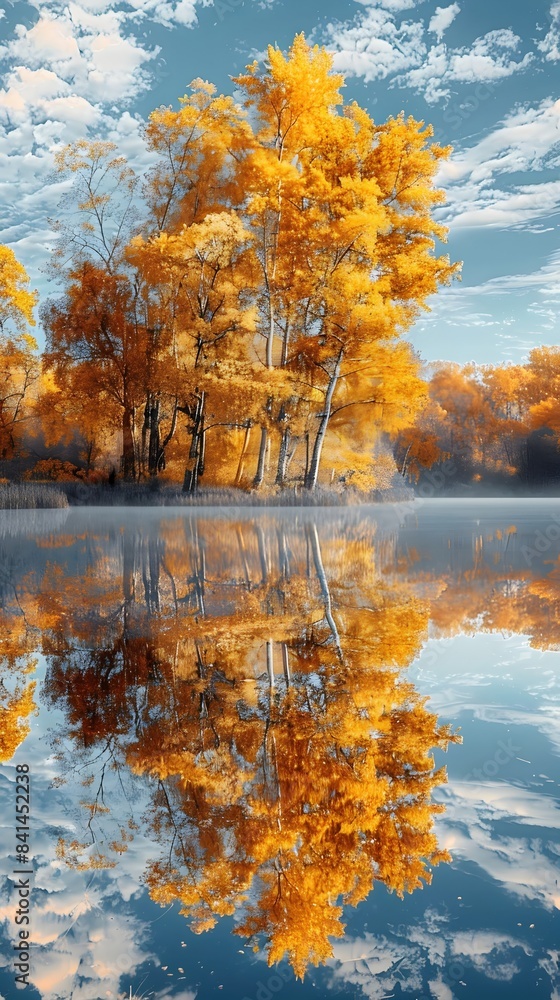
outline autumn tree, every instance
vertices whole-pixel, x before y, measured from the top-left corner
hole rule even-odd
[[[17,595],[14,595],[13,584],[5,574],[1,583],[0,610],[2,618],[3,632],[2,652],[0,656],[0,762],[8,762],[30,731],[29,717],[36,711],[36,704],[34,699],[36,683],[32,678],[37,662],[34,656],[37,644],[37,633],[31,628],[23,610],[17,603]],[[0,549],[0,559],[5,554]]]
[[[166,450],[179,428],[187,427],[186,459],[184,477],[185,489],[194,490],[206,464],[206,429],[231,423],[221,406],[239,390],[240,378],[234,370],[242,352],[238,342],[252,325],[250,310],[245,317],[244,290],[249,278],[245,262],[243,225],[231,208],[240,200],[232,195],[233,163],[249,140],[250,130],[235,102],[230,97],[216,96],[213,85],[197,79],[190,86],[191,94],[180,99],[180,109],[160,108],[151,113],[145,132],[148,149],[158,157],[145,183],[146,212],[141,237],[131,242],[127,260],[135,267],[139,289],[138,304],[141,320],[168,348],[152,366],[145,410],[143,433],[147,439],[147,472],[153,476],[164,469]],[[213,400],[213,410],[207,413],[208,385],[204,384],[206,374],[219,398]]]
[[[9,247],[0,245],[0,459],[11,459],[20,446],[24,431],[31,417],[30,405],[35,394],[35,389],[40,371],[36,340],[28,333],[28,325],[34,325],[33,311],[38,296],[28,289],[29,279],[24,267],[18,262],[14,253]]]
[[[282,482],[292,416],[299,412],[293,401],[307,398],[309,443],[303,481],[309,489],[316,487],[324,444],[332,416],[344,406],[354,427],[368,423],[370,437],[385,426],[383,415],[400,388],[400,416],[395,409],[386,429],[411,422],[424,390],[409,358],[406,384],[402,379],[403,353],[394,352],[392,367],[390,345],[409,327],[428,296],[457,272],[446,257],[434,257],[435,238],[443,239],[446,231],[431,218],[431,210],[444,196],[432,186],[438,163],[450,152],[431,142],[431,129],[403,115],[378,127],[355,103],[340,109],[342,77],[332,72],[332,56],[297,36],[287,56],[270,46],[264,71],[254,62],[236,81],[255,120],[256,148],[242,164],[248,218],[261,275],[256,297],[261,312],[262,362],[271,371],[256,483],[262,482],[266,435],[272,419],[276,419],[280,434],[277,481]],[[290,374],[293,387],[290,393],[272,391],[283,368]]]
[[[35,655],[38,639],[38,630],[34,627],[32,609],[34,598],[27,588],[21,586],[21,560],[14,555],[14,546],[9,544],[0,535],[0,617],[2,624],[2,643],[0,649],[0,762],[8,762],[30,731],[29,718],[37,708],[34,699],[36,683],[32,678],[37,662]]]
[[[0,459],[11,460],[21,449],[23,440],[33,418],[37,396],[37,388],[40,375],[40,362],[35,339],[28,333],[10,335],[0,335]]]
[[[122,442],[122,472],[126,479],[136,478],[138,461],[137,434],[138,412],[144,401],[148,350],[152,346],[144,324],[139,322],[135,308],[137,293],[134,277],[125,268],[124,251],[138,219],[135,201],[137,179],[112,142],[80,140],[57,153],[56,165],[61,177],[70,179],[73,185],[63,200],[61,221],[57,222],[58,241],[54,257],[55,274],[64,282],[65,293],[61,299],[46,304],[42,314],[47,340],[45,367],[54,384],[51,391],[59,391],[59,409],[73,413],[75,425],[87,428],[86,445],[97,425],[104,431],[109,426],[120,430]],[[94,405],[83,406],[87,399]]]
[[[431,141],[431,129],[403,115],[378,126],[356,103],[344,106],[340,91],[344,78],[333,72],[331,55],[298,35],[287,55],[270,46],[264,70],[255,63],[235,80],[242,101],[216,95],[213,86],[195,80],[177,111],[162,107],[151,114],[146,131],[147,145],[157,159],[145,185],[146,210],[136,227],[142,232],[123,250],[135,187],[130,171],[109,143],[79,143],[59,153],[59,169],[77,180],[78,222],[66,230],[65,243],[81,267],[99,269],[117,284],[127,275],[129,303],[116,302],[115,323],[129,327],[144,378],[142,403],[134,390],[123,407],[126,467],[133,474],[131,438],[149,476],[163,469],[167,447],[187,423],[186,489],[194,488],[206,465],[208,481],[247,482],[249,462],[254,461],[253,486],[283,486],[291,478],[314,490],[325,455],[335,477],[367,490],[375,481],[374,442],[381,433],[395,434],[410,423],[425,394],[416,355],[398,338],[408,330],[429,296],[458,271],[445,256],[435,256],[435,241],[445,239],[445,229],[434,221],[431,211],[444,197],[432,184],[439,163],[449,152]],[[234,442],[239,451],[222,473],[223,441]],[[206,442],[210,426],[216,446],[210,461]],[[145,417],[131,428],[131,418],[141,410]],[[71,287],[83,280],[70,271]]]
[[[428,397],[413,427],[402,432],[397,439],[395,452],[401,473],[416,481],[425,470],[446,461],[462,482],[479,481],[497,476],[506,482],[519,473],[523,462],[523,445],[527,430],[527,408],[523,401],[526,374],[523,366],[479,366],[439,362],[433,366],[427,387]]]
[[[12,326],[20,333],[25,331],[27,324],[34,325],[33,312],[37,297],[36,293],[30,292],[28,288],[29,278],[24,268],[17,260],[13,251],[5,245],[0,245],[0,329],[3,334]]]
[[[134,479],[136,474],[136,439],[137,412],[144,398],[145,352],[144,330],[137,327],[132,318],[131,288],[127,279],[85,261],[69,275],[70,281],[63,299],[49,304],[43,308],[42,319],[47,338],[47,350],[43,359],[48,371],[52,372],[56,390],[60,395],[56,402],[59,410],[68,407],[75,418],[86,417],[82,427],[89,437],[120,426],[122,434],[122,470],[125,478]]]
[[[555,410],[558,387],[558,350],[543,346],[532,351],[526,364],[484,365],[460,365],[442,362],[434,365],[428,385],[428,398],[413,427],[405,430],[398,437],[395,452],[402,474],[417,479],[423,470],[448,458],[462,481],[493,481],[508,484],[532,482],[537,475],[538,456],[534,453],[543,434],[553,441],[557,430]]]
[[[556,346],[552,347],[543,346],[535,348],[530,352],[527,367],[528,379],[526,387],[525,397],[530,406],[529,413],[529,423],[533,430],[550,429],[555,437],[557,450],[560,450],[560,348]],[[555,464],[556,479],[560,468],[560,454]]]
[[[248,342],[254,331],[255,319],[253,311],[242,304],[250,279],[245,244],[247,235],[235,212],[207,213],[203,222],[193,223],[172,236],[162,232],[149,240],[139,237],[132,241],[127,255],[143,278],[143,295],[149,308],[170,330],[170,349],[154,380],[159,389],[146,403],[151,408],[150,419],[149,473],[154,475],[158,472],[167,447],[175,431],[178,412],[188,419],[190,428],[184,479],[184,489],[193,493],[206,463],[206,442],[208,430],[221,426],[236,426],[240,412],[249,413],[256,380],[248,353]],[[164,391],[172,400],[173,416],[170,430],[162,441],[159,432],[161,398]],[[206,402],[207,395],[211,400],[209,408]]]

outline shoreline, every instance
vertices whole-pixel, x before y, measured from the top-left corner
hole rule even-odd
[[[367,494],[360,494],[352,490],[341,492],[319,488],[312,492],[296,489],[263,495],[226,488],[201,489],[195,494],[183,493],[180,488],[161,484],[135,484],[103,486],[79,483],[18,483],[0,484],[0,510],[69,509],[78,507],[107,508],[119,507],[142,508],[178,508],[203,509],[211,507],[226,509],[275,509],[341,508],[423,503],[427,500],[531,500],[560,498],[560,482],[537,491],[524,488],[501,490],[488,484],[463,484],[447,491],[434,491],[427,496],[405,484]]]

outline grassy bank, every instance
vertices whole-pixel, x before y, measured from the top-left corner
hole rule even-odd
[[[381,502],[401,502],[412,499],[412,491],[405,486],[364,495],[353,490],[338,491],[319,489],[312,492],[298,489],[285,490],[267,495],[234,489],[201,489],[195,494],[182,493],[181,487],[158,483],[99,485],[91,485],[81,482],[63,482],[54,484],[31,484],[27,483],[0,485],[0,509],[58,508],[72,506],[196,507],[205,506],[236,507],[302,507],[343,506]]]
[[[69,503],[66,492],[56,484],[18,483],[0,483],[0,509],[8,510],[27,509],[54,509],[67,508]]]

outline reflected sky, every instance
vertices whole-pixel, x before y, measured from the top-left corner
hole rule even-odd
[[[33,952],[30,996],[87,1000],[128,996],[188,998],[355,997],[560,997],[558,905],[558,829],[560,506],[554,501],[478,501],[426,501],[356,510],[265,512],[94,510],[3,512],[0,527],[2,765],[0,775],[2,866],[0,995],[15,996],[11,947],[16,938],[13,803],[17,763],[28,762],[32,770]]]

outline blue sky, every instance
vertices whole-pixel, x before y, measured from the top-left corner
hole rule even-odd
[[[342,0],[175,0],[0,0],[0,242],[10,244],[44,297],[53,292],[44,272],[53,235],[48,219],[56,216],[61,190],[51,172],[55,149],[84,135],[109,135],[140,170],[147,162],[140,135],[142,122],[155,106],[175,103],[196,76],[213,81],[221,92],[233,92],[231,78],[272,42],[286,49],[298,31],[330,49],[347,80],[345,95],[366,107],[378,122],[401,111],[433,124],[438,140],[455,148],[438,179],[448,198],[437,214],[450,228],[448,249],[453,260],[464,260],[463,281],[432,299],[432,309],[412,330],[411,339],[424,358],[501,363],[522,360],[533,346],[557,343],[560,306],[560,249],[558,239],[560,196],[560,0],[539,0],[534,4],[481,0]]]

